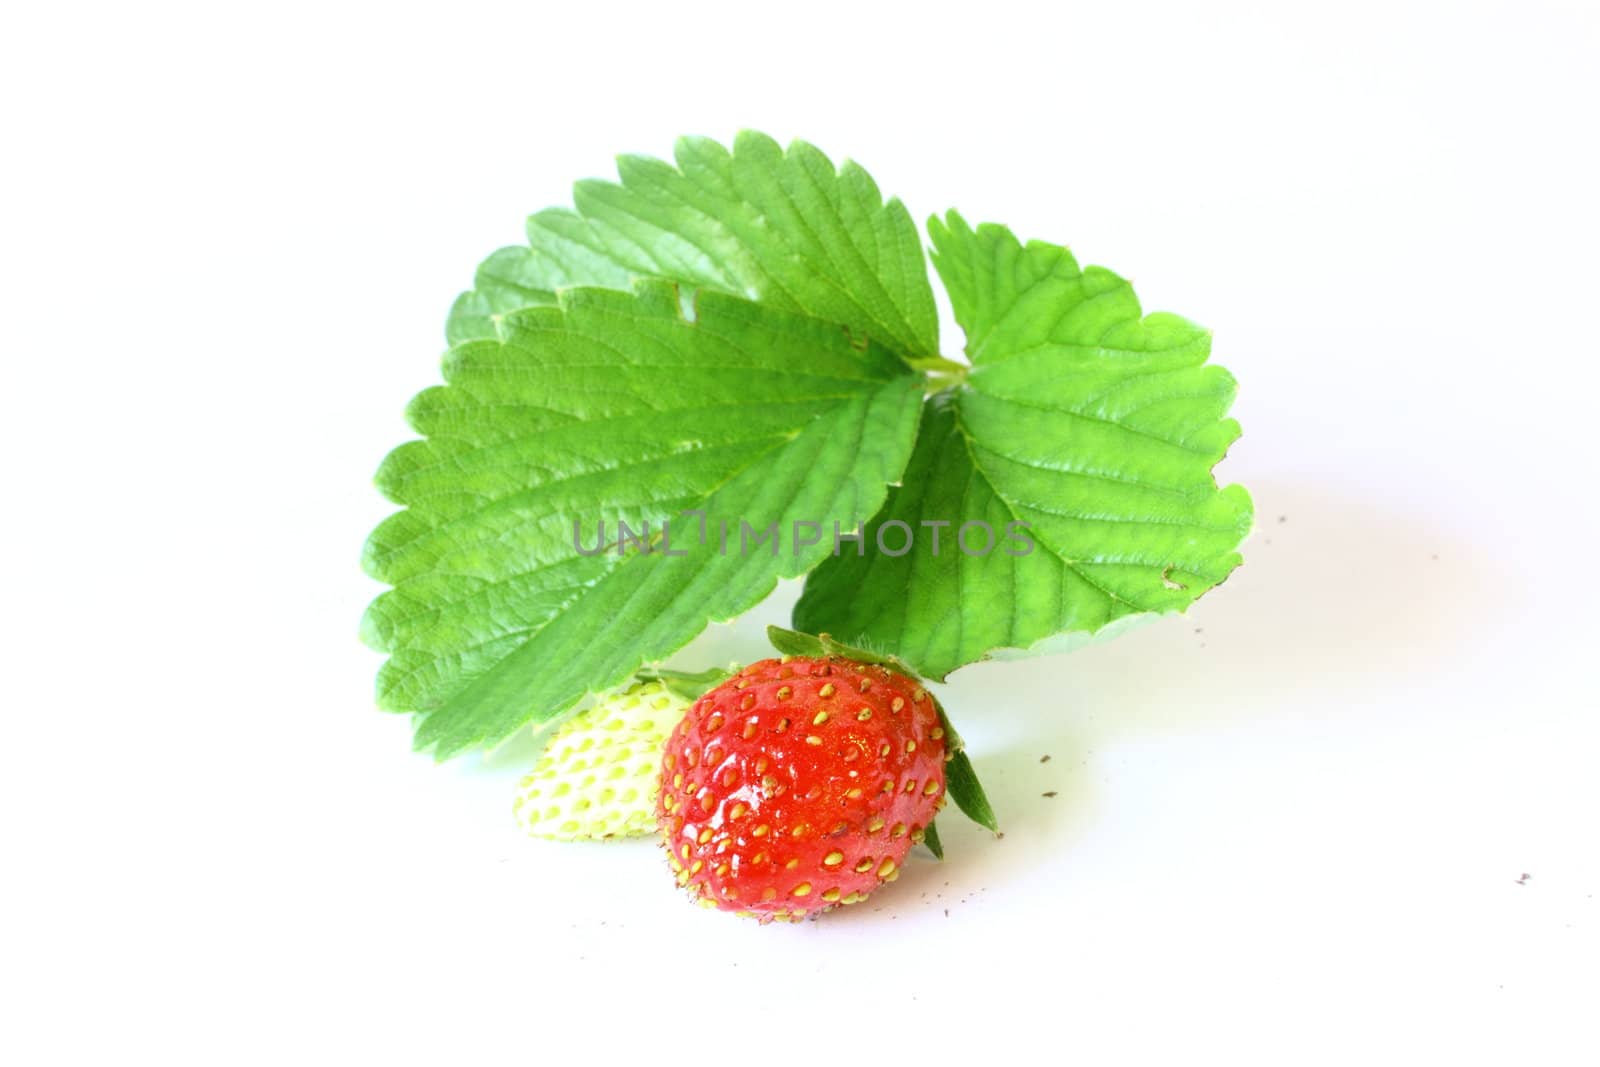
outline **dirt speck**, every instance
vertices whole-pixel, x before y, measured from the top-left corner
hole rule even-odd
[[[1529,883],[1531,876],[1529,873],[1523,872],[1516,881],[1516,884],[1525,886]]]
[[[1051,758],[1051,756],[1047,754],[1040,757],[1039,763],[1043,764],[1049,762]]]
[[[1046,798],[1053,798],[1058,795],[1058,791],[1047,791],[1041,794]]]

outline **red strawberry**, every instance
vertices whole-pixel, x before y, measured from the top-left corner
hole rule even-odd
[[[679,883],[705,905],[771,919],[795,919],[863,899],[879,885],[895,879],[910,847],[920,840],[945,799],[945,734],[933,699],[915,679],[885,667],[829,655],[769,659],[752,664],[701,697],[667,739],[656,815]]]

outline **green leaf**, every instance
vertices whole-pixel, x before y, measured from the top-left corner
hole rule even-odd
[[[906,476],[868,528],[862,555],[847,547],[811,574],[794,614],[795,626],[888,649],[933,679],[1006,649],[1052,649],[1066,636],[1097,634],[1141,616],[1182,610],[1240,563],[1237,547],[1251,527],[1252,504],[1241,486],[1219,489],[1210,472],[1240,431],[1226,414],[1235,393],[1234,379],[1207,361],[1211,341],[1205,330],[1173,315],[1143,315],[1129,283],[1101,268],[1080,269],[1066,248],[1039,242],[1024,245],[1002,226],[982,225],[975,231],[952,211],[945,222],[930,221],[936,264],[966,335],[971,369],[963,384],[929,400]],[[906,536],[893,522],[905,523],[915,536],[911,550],[900,556],[879,550],[878,534],[896,552]],[[964,523],[988,524],[969,528],[969,552],[956,539]]]
[[[923,843],[937,860],[944,860],[944,854],[941,842],[936,827],[936,821],[930,821],[924,832]]]
[[[785,151],[766,135],[746,131],[736,138],[732,151],[705,138],[682,138],[675,147],[676,166],[644,156],[619,157],[619,183],[588,180],[575,185],[573,209],[551,209],[534,214],[527,222],[528,246],[497,250],[478,270],[474,289],[457,299],[446,331],[451,342],[495,337],[495,322],[519,308],[552,303],[556,291],[578,285],[626,289],[633,278],[652,277],[679,281],[684,287],[732,294],[847,327],[859,339],[869,338],[907,358],[938,355],[937,317],[919,235],[909,213],[897,199],[884,201],[874,181],[850,161],[837,168],[818,149],[797,140]]]
[[[910,455],[921,385],[898,358],[873,343],[860,348],[840,327],[709,292],[700,294],[694,321],[684,319],[674,286],[648,282],[634,292],[566,290],[557,307],[526,309],[501,321],[504,338],[458,344],[444,361],[446,385],[422,392],[408,408],[412,425],[427,438],[398,447],[381,465],[377,484],[404,509],[381,524],[369,538],[364,561],[371,575],[395,587],[370,605],[362,636],[390,656],[379,675],[379,705],[420,714],[417,744],[445,757],[472,745],[496,742],[530,721],[543,723],[683,646],[709,622],[731,619],[761,601],[781,578],[804,574],[831,550],[832,521],[847,529],[876,511]],[[640,552],[608,534],[606,552],[587,556],[576,546],[575,523],[588,552],[597,546],[596,522],[651,525],[652,552]],[[796,522],[824,524],[818,543],[801,547],[815,532]],[[757,545],[774,522],[778,539]],[[660,524],[671,518],[670,538],[663,544]],[[718,531],[731,531],[725,555]]]
[[[477,268],[473,290],[460,294],[452,307],[446,326],[447,341],[453,345],[472,340],[496,338],[500,336],[496,322],[519,309],[557,304],[556,289],[583,285],[628,289],[630,282],[629,274],[620,270],[606,271],[595,269],[578,273],[559,269],[549,258],[537,258],[526,245],[498,249]]]

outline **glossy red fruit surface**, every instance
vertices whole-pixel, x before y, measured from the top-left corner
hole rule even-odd
[[[657,817],[678,883],[704,904],[768,919],[795,919],[863,899],[880,885],[897,878],[900,865],[944,802],[946,745],[934,701],[916,680],[883,667],[835,657],[792,657],[755,662],[699,699],[669,737],[664,753]]]

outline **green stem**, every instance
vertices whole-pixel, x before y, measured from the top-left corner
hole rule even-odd
[[[944,357],[936,355],[905,360],[909,366],[926,374],[925,392],[929,395],[951,388],[958,387],[964,383],[970,368],[967,364]]]
[[[944,371],[965,374],[967,368],[967,364],[941,356],[935,355],[905,360],[907,364],[914,369],[923,371],[932,372]]]

